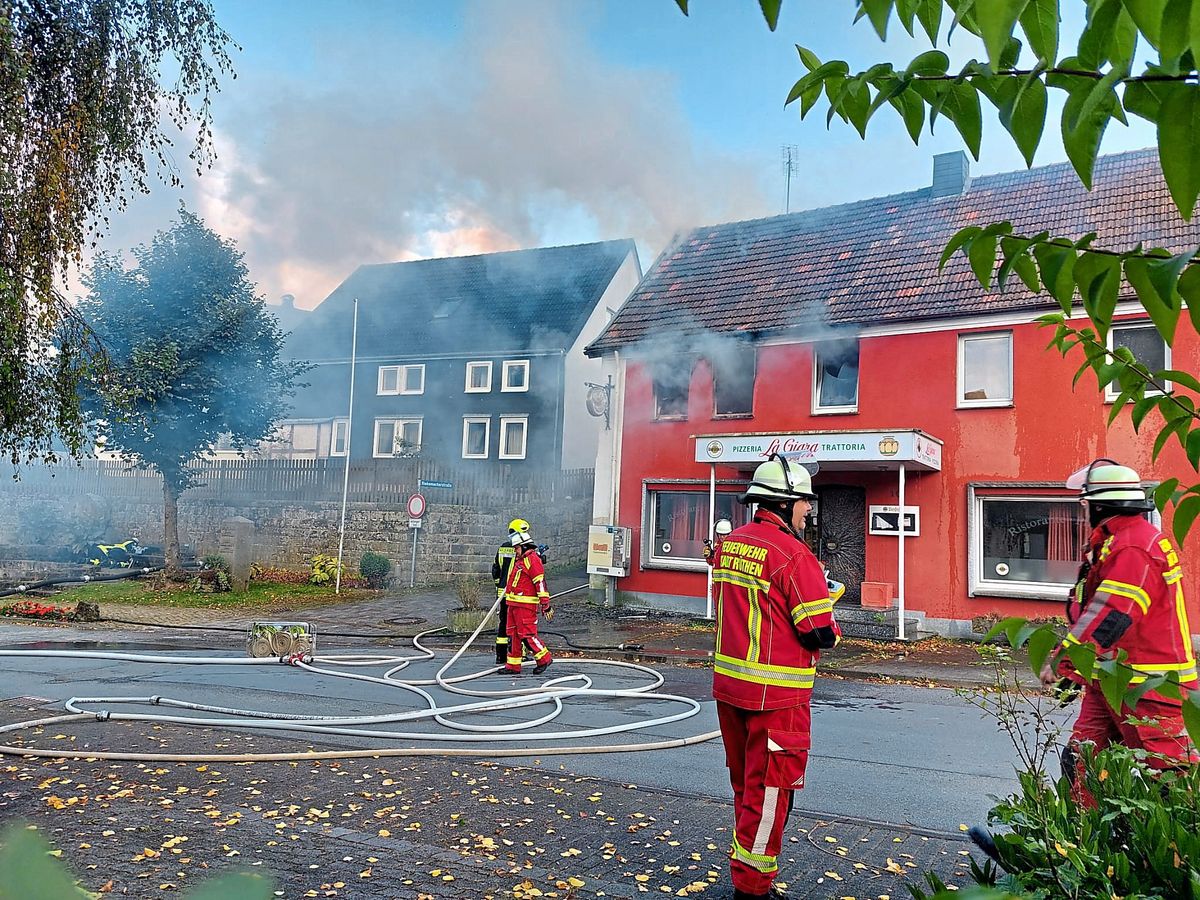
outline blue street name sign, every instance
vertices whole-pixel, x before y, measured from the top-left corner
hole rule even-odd
[[[426,488],[435,488],[452,489],[454,486],[452,482],[445,481],[419,480],[419,487]]]

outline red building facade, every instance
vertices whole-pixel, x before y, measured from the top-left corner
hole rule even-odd
[[[1050,176],[1067,186],[1070,173],[1056,167],[981,180],[950,199],[919,192],[826,211],[697,230],[660,259],[593,349],[619,371],[621,413],[610,523],[633,528],[632,567],[617,588],[645,604],[701,613],[706,609],[707,571],[700,550],[714,518],[743,522],[747,512],[735,500],[756,465],[774,448],[811,465],[819,501],[806,537],[834,576],[848,585],[847,604],[891,594],[931,632],[964,633],[979,616],[1058,616],[1078,566],[1085,527],[1077,497],[1062,486],[1070,472],[1103,455],[1136,468],[1148,483],[1195,474],[1176,443],[1153,462],[1154,418],[1136,435],[1125,411],[1106,428],[1111,404],[1090,375],[1071,386],[1080,359],[1045,349],[1050,335],[1032,320],[1047,310],[1047,299],[1026,293],[986,294],[957,263],[937,272],[939,250],[964,220],[985,223],[1023,209],[1057,234],[1096,229],[1094,211],[1123,197],[1166,217],[1152,153],[1102,159],[1094,191],[1030,196],[1027,184]],[[1200,369],[1196,334],[1184,326],[1173,348],[1166,346],[1129,292],[1124,293],[1110,341],[1130,347],[1154,368]],[[1185,592],[1194,631],[1200,621],[1200,539],[1194,535],[1184,546]],[[926,259],[905,264],[921,274],[917,284],[883,264],[890,247],[924,247]],[[1200,242],[1195,228],[1156,234],[1164,246]],[[845,254],[868,259],[870,270],[836,271]],[[799,284],[791,273],[816,271],[816,282]],[[926,228],[905,239],[904,219]],[[804,233],[781,241],[779,231],[792,225]],[[1127,234],[1109,231],[1114,247],[1125,245]],[[821,319],[806,322],[805,308],[820,309]],[[901,502],[907,514],[906,534],[899,535]],[[881,229],[873,221],[880,206],[888,213]],[[816,229],[826,244],[811,250]]]

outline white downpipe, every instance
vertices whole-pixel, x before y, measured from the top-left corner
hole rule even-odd
[[[709,526],[708,539],[711,545],[715,540],[715,496],[716,492],[715,463],[710,465],[709,497]],[[714,618],[713,597],[713,566],[708,564],[706,575],[706,608],[705,617],[710,620]]]
[[[897,592],[898,614],[898,639],[905,640],[905,536],[904,520],[906,477],[906,467],[901,461],[898,472],[898,502],[899,506],[898,551],[898,577]]]
[[[346,439],[346,448],[339,534],[339,542],[335,583],[335,594],[339,594],[345,533],[345,526],[348,492],[348,482],[350,466],[356,353],[358,306],[358,299],[354,298],[353,305],[352,349],[350,361],[350,379]]]

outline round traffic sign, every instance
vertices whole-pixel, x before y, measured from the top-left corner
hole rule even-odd
[[[421,518],[426,510],[428,504],[421,493],[415,493],[409,497],[407,504],[407,508],[410,518]]]

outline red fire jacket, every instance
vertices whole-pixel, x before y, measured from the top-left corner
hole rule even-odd
[[[541,603],[543,607],[548,606],[550,601],[549,595],[545,582],[544,566],[537,552],[532,549],[519,551],[509,567],[506,588],[506,603],[535,604]]]
[[[808,703],[815,677],[815,668],[821,649],[834,646],[840,638],[823,569],[807,546],[794,536],[776,514],[761,509],[751,522],[723,538],[714,570],[718,624],[714,665],[714,697],[745,710],[778,709]]]
[[[1128,654],[1126,661],[1136,672],[1131,683],[1140,683],[1152,676],[1175,672],[1184,688],[1197,688],[1197,672],[1181,580],[1182,573],[1179,558],[1170,541],[1141,515],[1120,515],[1107,519],[1094,529],[1089,540],[1089,568],[1085,579],[1076,586],[1073,627],[1062,644],[1063,649],[1086,642],[1096,646],[1099,657],[1115,657],[1121,649]],[[1066,654],[1059,654],[1058,674],[1074,676],[1074,668]]]

